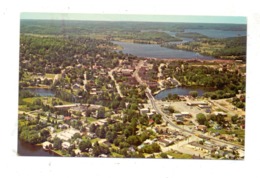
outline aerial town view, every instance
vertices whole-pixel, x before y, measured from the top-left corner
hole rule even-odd
[[[120,19],[120,14],[113,20],[78,20],[47,18],[56,16],[46,14],[46,19],[29,18],[29,14],[33,17],[34,13],[22,13],[20,23],[19,95],[18,128],[18,156],[50,156],[116,158],[141,158],[237,160],[244,160],[245,134],[246,58],[247,26],[245,17],[237,17],[236,22],[222,23],[215,21],[216,17],[212,17],[212,21],[198,22],[194,21],[174,22],[176,16],[172,16],[173,21],[131,20]],[[242,23],[237,23],[240,18]]]

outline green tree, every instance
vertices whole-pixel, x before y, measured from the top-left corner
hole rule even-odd
[[[108,131],[106,134],[106,138],[110,143],[114,143],[113,142],[117,135],[116,136],[116,132],[112,131]]]
[[[55,149],[59,149],[59,151],[62,147],[62,140],[60,138],[56,137],[55,137],[53,141],[53,146]]]
[[[138,136],[134,135],[132,135],[128,137],[126,141],[128,142],[126,143],[129,143],[131,145],[135,145],[136,146],[140,144],[141,144],[141,142]]]
[[[201,125],[205,125],[206,121],[206,116],[202,113],[200,113],[196,115],[196,118],[199,124]]]
[[[85,149],[88,149],[92,147],[92,144],[90,140],[89,139],[85,141],[84,140],[80,142],[79,147],[79,149],[83,152],[87,150]]]
[[[168,155],[165,153],[161,153],[160,156],[162,158],[168,158]]]
[[[190,91],[189,94],[190,95],[195,98],[198,96],[198,92],[196,91]]]

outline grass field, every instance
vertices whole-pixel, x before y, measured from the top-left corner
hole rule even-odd
[[[51,105],[52,105],[52,101],[56,101],[57,103],[61,103],[60,102],[64,104],[73,104],[70,102],[64,101],[58,98],[54,97],[32,97],[30,98],[24,98],[23,101],[29,104],[33,104],[35,100],[40,99],[41,99],[41,100],[44,104]],[[24,105],[23,107],[25,107]]]
[[[54,78],[56,74],[53,74],[47,73],[46,72],[45,77],[48,78],[54,79]]]
[[[166,154],[171,156],[176,159],[191,159],[192,157],[192,155],[180,153],[175,152],[171,151],[167,151],[169,152],[166,152]]]

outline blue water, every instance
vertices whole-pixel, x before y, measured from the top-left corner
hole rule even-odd
[[[184,33],[185,32],[194,32],[199,33],[203,35],[205,35],[212,38],[226,38],[231,37],[246,36],[246,31],[226,31],[222,30],[208,29],[185,29]]]
[[[125,42],[113,41],[113,43],[119,45],[123,47],[123,48],[122,52],[125,53],[132,54],[139,57],[147,57],[163,59],[177,58],[184,59],[213,59],[213,57],[200,55],[199,53],[192,52],[188,51],[173,49],[166,48],[156,44],[147,44],[129,43]]]
[[[194,87],[176,87],[178,88],[167,89],[162,91],[156,95],[155,96],[154,98],[157,99],[163,99],[167,97],[169,93],[170,94],[186,95],[189,95],[189,92],[192,91],[196,91],[198,92],[198,96],[201,96],[205,93],[203,92],[207,92],[207,90],[205,89]]]
[[[19,156],[56,156],[54,157],[60,156],[50,151],[46,151],[40,146],[33,145],[25,142],[19,139],[18,140],[18,145],[17,149],[18,148],[17,152]]]
[[[35,88],[28,88],[24,89],[27,90],[31,92],[40,96],[48,97],[48,96],[52,97],[50,96],[55,96],[55,92],[49,89]]]

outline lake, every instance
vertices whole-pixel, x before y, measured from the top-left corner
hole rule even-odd
[[[32,145],[23,141],[19,139],[18,140],[18,149],[17,151],[19,156],[60,156],[50,151],[48,151],[44,150],[41,146],[38,146]]]
[[[173,94],[184,95],[189,95],[189,92],[192,91],[196,91],[198,92],[198,96],[202,96],[205,92],[209,91],[209,90],[197,87],[176,87],[178,88],[167,89],[160,92],[156,95],[155,96],[154,98],[157,99],[163,99],[167,97],[169,93]]]
[[[178,58],[183,59],[214,59],[213,57],[201,55],[199,53],[195,53],[195,52],[181,50],[173,49],[166,48],[156,44],[147,44],[129,43],[125,42],[113,41],[113,43],[119,45],[123,47],[123,48],[122,52],[125,53],[132,54],[139,57],[148,57],[162,59]]]
[[[46,97],[50,96],[49,97],[55,96],[55,92],[49,89],[39,88],[27,88],[23,90],[27,90],[31,92],[40,96]]]

